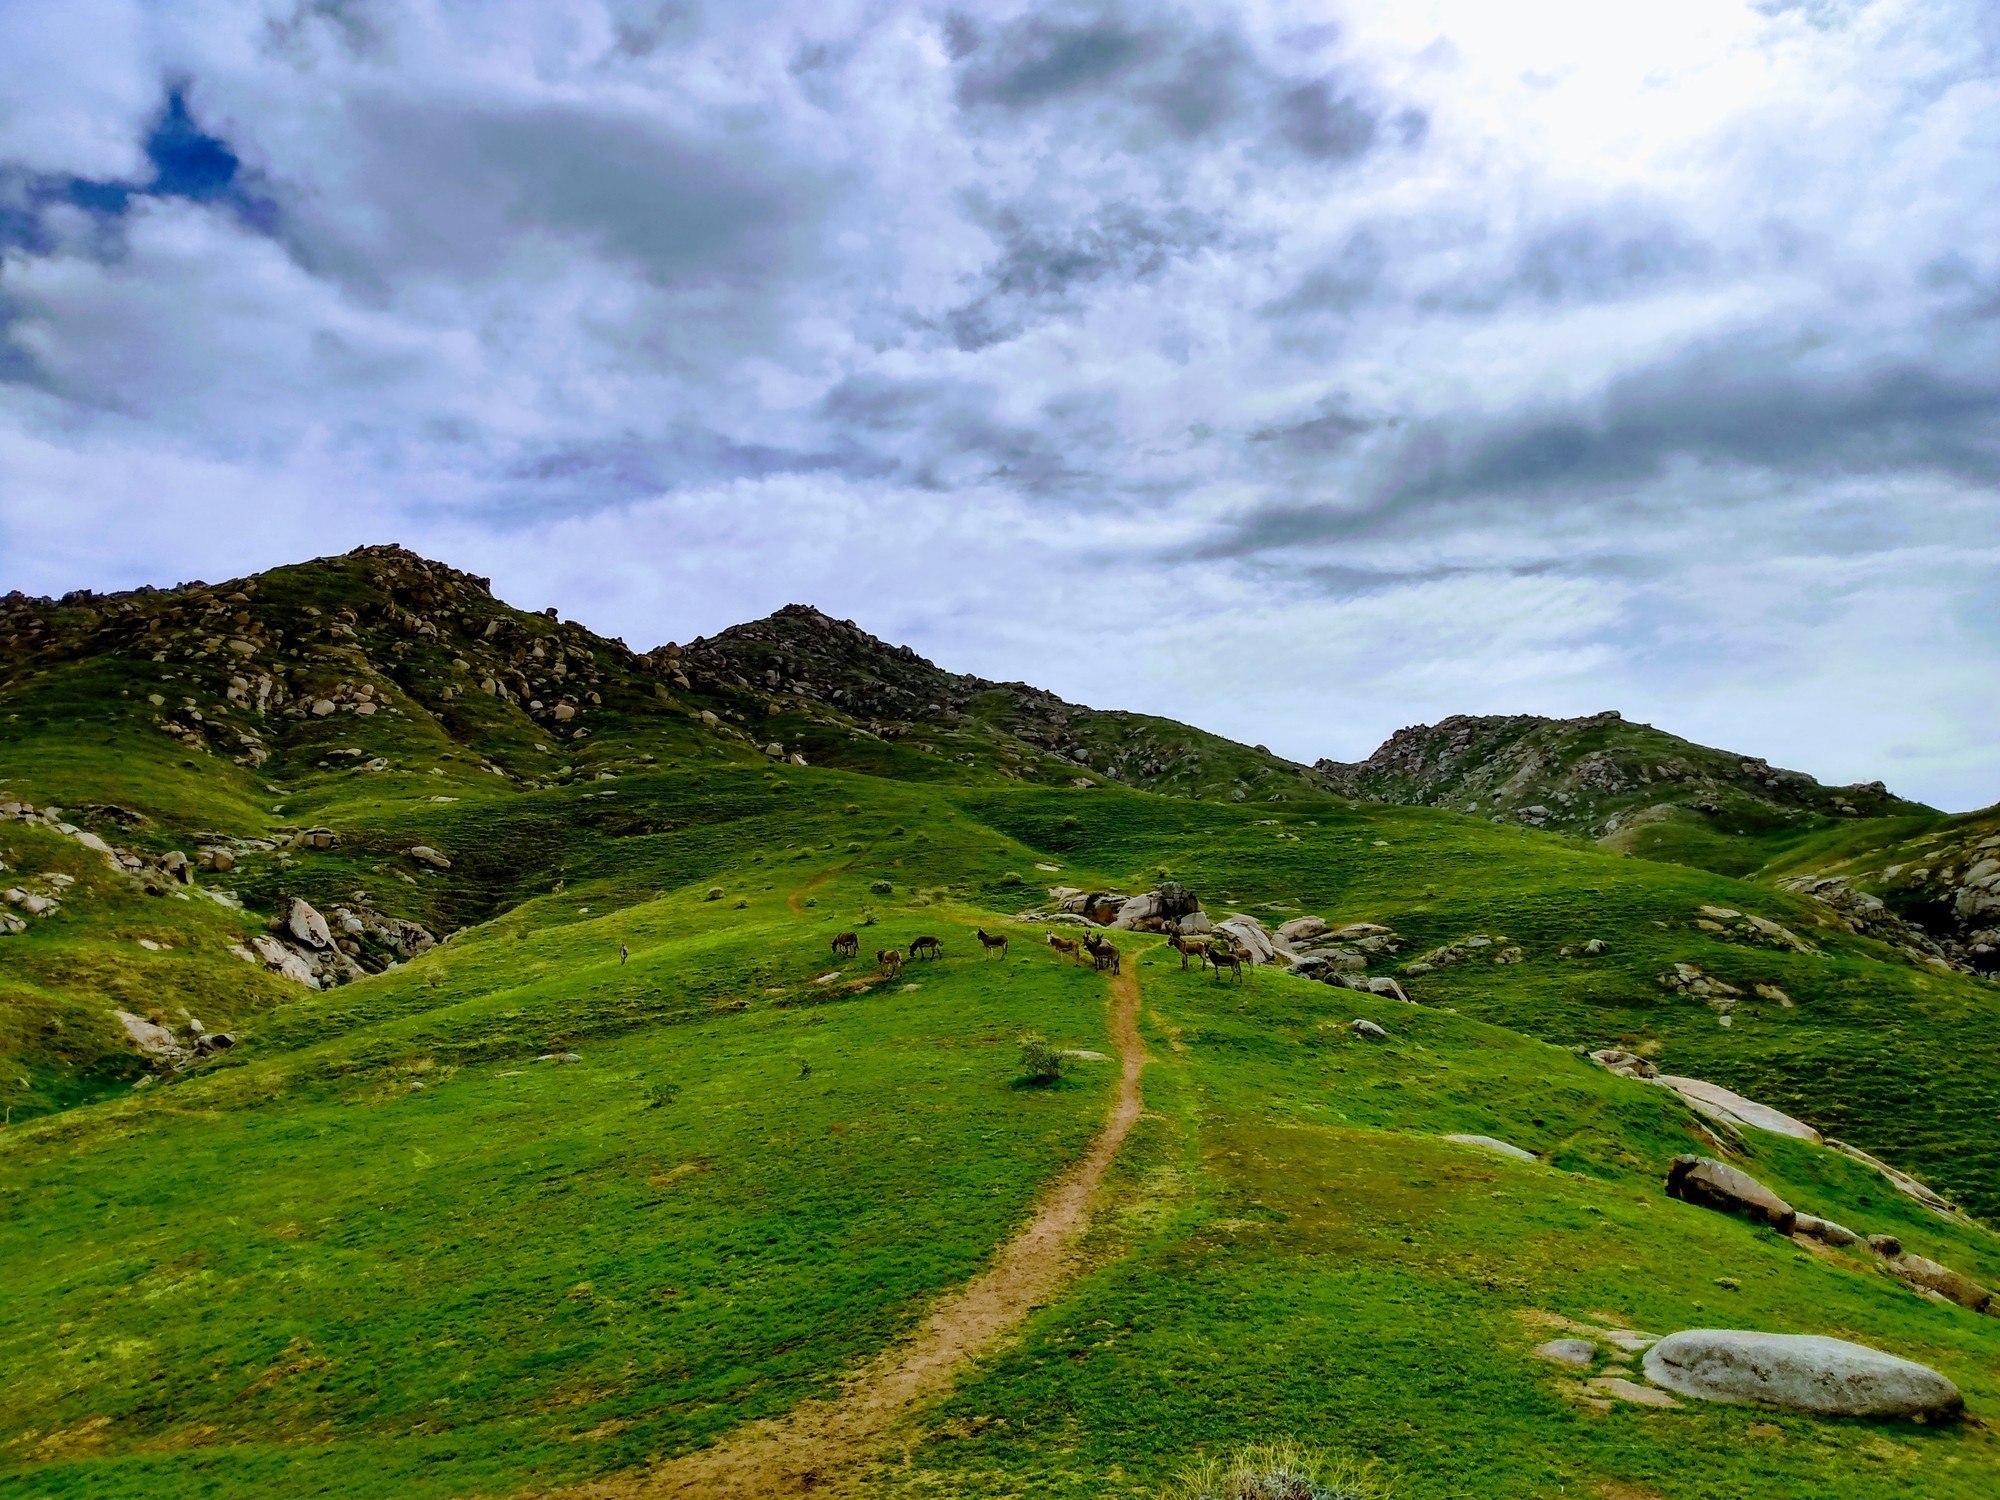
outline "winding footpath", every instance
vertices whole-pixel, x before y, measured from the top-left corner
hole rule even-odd
[[[913,1337],[891,1346],[850,1379],[845,1393],[833,1400],[804,1402],[783,1415],[744,1426],[713,1445],[640,1474],[605,1481],[570,1492],[581,1500],[733,1500],[752,1495],[773,1500],[837,1495],[853,1481],[897,1424],[921,1405],[947,1392],[961,1372],[1012,1334],[1035,1308],[1050,1302],[1074,1272],[1074,1247],[1090,1224],[1095,1193],[1142,1110],[1141,1074],[1145,1059],[1137,1027],[1140,997],[1134,973],[1112,977],[1108,999],[1111,1037],[1123,1064],[1114,1106],[1082,1159],[1057,1180],[1026,1225],[1001,1247],[989,1269],[936,1304]]]

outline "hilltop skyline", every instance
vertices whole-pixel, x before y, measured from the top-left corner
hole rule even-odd
[[[0,13],[0,590],[174,584],[394,539],[643,648],[808,602],[959,670],[1188,721],[1303,761],[1360,758],[1398,727],[1455,713],[1583,715],[1607,708],[1838,783],[1874,780],[1951,810],[2000,796],[2000,614],[1992,97],[2000,24],[1980,5],[1703,2],[1652,15],[1553,2],[1510,17],[1473,4],[685,7],[215,4],[175,13],[107,1]]]

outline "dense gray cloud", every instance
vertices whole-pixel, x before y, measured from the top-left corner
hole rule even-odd
[[[82,0],[0,9],[0,586],[47,590],[217,575],[394,537],[639,643],[691,635],[804,597],[961,667],[1193,720],[1300,756],[1361,754],[1398,725],[1457,711],[1623,712],[1838,779],[1875,778],[1956,807],[2000,796],[2000,731],[1988,707],[2000,660],[2000,234],[2000,23],[1979,0],[1697,0],[1655,12],[1561,0],[1523,10],[1467,0],[1230,3],[1008,0],[988,4],[447,0]]]

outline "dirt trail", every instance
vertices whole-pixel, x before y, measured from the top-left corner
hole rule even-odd
[[[1013,1332],[1035,1308],[1051,1300],[1071,1274],[1073,1248],[1091,1220],[1091,1199],[1142,1109],[1141,1072],[1145,1059],[1137,1028],[1139,991],[1135,974],[1113,977],[1108,998],[1112,1037],[1123,1063],[1119,1088],[1112,1110],[1082,1160],[1057,1181],[1029,1222],[1002,1247],[989,1269],[936,1305],[911,1339],[889,1347],[851,1380],[845,1393],[836,1400],[805,1402],[786,1414],[738,1429],[713,1446],[643,1473],[598,1483],[570,1493],[578,1500],[633,1500],[637,1497],[672,1497],[676,1500],[733,1500],[752,1495],[771,1500],[837,1495],[848,1487],[894,1425],[920,1404],[946,1392],[962,1370]]]

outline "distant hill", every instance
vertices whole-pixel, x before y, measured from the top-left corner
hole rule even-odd
[[[1894,795],[1880,782],[1828,788],[1804,773],[1775,768],[1761,758],[1705,747],[1610,711],[1571,720],[1529,716],[1459,716],[1398,731],[1365,761],[1345,763],[1322,759],[1314,767],[1334,789],[1355,799],[1436,807],[1594,838],[1626,851],[1745,874],[1766,862],[1773,848],[1827,821],[1938,814],[1934,810]]]

